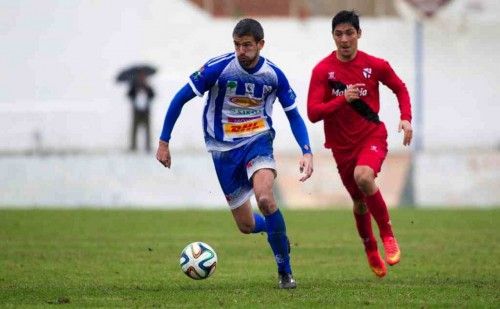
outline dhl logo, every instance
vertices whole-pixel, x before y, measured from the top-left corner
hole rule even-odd
[[[227,134],[240,134],[252,132],[259,130],[265,127],[265,124],[264,119],[258,119],[258,120],[242,123],[228,123],[224,124],[224,132]]]

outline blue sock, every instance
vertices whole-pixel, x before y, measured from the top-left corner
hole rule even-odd
[[[266,224],[268,236],[268,241],[273,251],[275,257],[279,272],[291,273],[291,269],[288,248],[288,239],[286,233],[286,228],[284,219],[279,209],[272,214],[265,217]]]
[[[252,233],[258,233],[265,232],[266,230],[266,224],[265,220],[263,216],[255,212],[253,213],[254,217],[255,225],[253,232],[252,230]]]

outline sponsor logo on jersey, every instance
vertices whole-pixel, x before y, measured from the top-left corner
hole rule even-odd
[[[363,76],[367,79],[371,77],[372,72],[372,68],[364,68],[362,72],[363,72]]]
[[[290,88],[288,91],[287,95],[289,96],[290,101],[295,101],[296,97],[296,95],[294,91]]]
[[[264,119],[259,119],[255,120],[242,123],[225,123],[224,126],[224,132],[229,135],[247,135],[248,133],[252,133],[260,131],[265,128],[265,123]]]
[[[230,113],[227,113],[236,116],[254,116],[262,114],[262,111],[260,110],[249,109],[243,108],[231,108],[227,111]]]
[[[243,107],[253,107],[260,106],[262,101],[262,100],[254,98],[243,96],[234,96],[229,99],[232,103],[233,103]]]
[[[226,95],[234,95],[236,92],[237,86],[237,82],[231,80],[226,83]]]
[[[191,74],[190,78],[194,81],[198,81],[201,77],[201,71],[197,71],[195,72],[192,74]]]
[[[344,96],[345,90],[346,89],[339,90],[341,89],[332,89],[332,94],[338,97],[339,96]],[[362,88],[358,88],[359,90],[359,96],[362,97],[367,96],[367,89],[360,87]],[[350,85],[346,86],[349,87]]]
[[[273,91],[273,87],[268,85],[264,85],[263,88],[263,96],[265,96],[272,92]]]
[[[200,67],[197,71],[192,74],[191,74],[190,78],[194,81],[198,81],[201,77],[203,70],[204,72],[205,67],[203,66],[201,67]]]
[[[335,79],[335,72],[328,72],[328,79],[333,80]]]
[[[258,117],[244,117],[242,118],[228,117],[227,120],[229,123],[240,123],[249,121],[261,118],[257,116]]]
[[[256,84],[250,83],[245,83],[245,94],[253,96],[254,95],[255,85]]]

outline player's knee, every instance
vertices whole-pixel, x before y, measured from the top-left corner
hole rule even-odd
[[[370,170],[366,169],[355,170],[354,177],[355,181],[360,190],[364,192],[368,190],[373,185],[374,179],[373,173]]]
[[[270,195],[262,195],[257,198],[257,203],[259,208],[264,215],[266,215],[270,214],[274,212],[276,208],[276,205],[272,196]]]
[[[245,234],[249,234],[253,232],[254,228],[254,225],[250,223],[238,223],[238,229],[239,229],[241,233]]]

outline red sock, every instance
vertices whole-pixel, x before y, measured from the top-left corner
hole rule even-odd
[[[366,250],[373,250],[377,248],[376,241],[372,231],[371,220],[371,216],[369,211],[367,211],[363,214],[359,214],[355,212],[354,213],[355,220],[358,233],[362,240]]]
[[[385,237],[389,236],[393,237],[393,234],[389,214],[384,200],[379,189],[375,194],[365,197],[365,202],[369,210],[373,216],[378,225],[380,234],[381,237]]]

